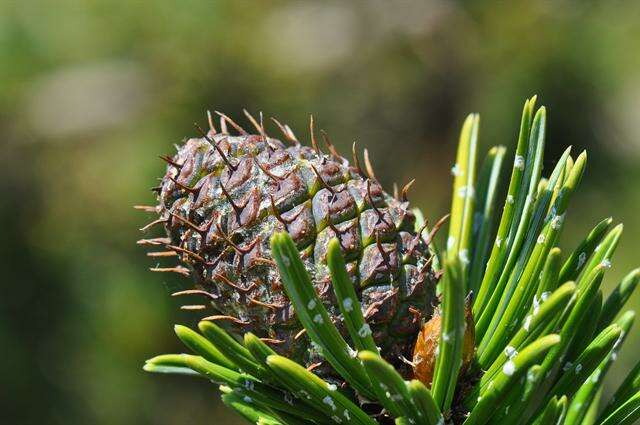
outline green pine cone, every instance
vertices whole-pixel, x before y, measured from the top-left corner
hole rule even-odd
[[[222,132],[210,131],[202,137],[187,140],[172,158],[164,158],[169,164],[159,187],[157,211],[169,237],[167,247],[178,255],[180,262],[193,277],[197,289],[205,291],[214,310],[209,316],[240,334],[250,331],[265,339],[278,353],[309,366],[322,362],[303,330],[283,289],[278,270],[270,254],[269,239],[274,232],[284,230],[291,234],[316,289],[336,325],[345,335],[326,263],[326,252],[329,241],[337,234],[347,263],[347,267],[371,330],[384,358],[398,367],[407,370],[400,358],[410,358],[420,325],[431,317],[435,298],[436,277],[430,266],[431,255],[425,242],[415,229],[415,218],[406,199],[397,199],[384,192],[373,176],[361,170],[355,156],[353,166],[328,143],[330,155],[322,153],[312,135],[313,148],[301,145],[288,127],[281,127],[290,145],[266,136],[263,127],[254,122],[259,134],[251,135],[242,130],[237,137],[227,133],[224,124],[237,125],[224,116]],[[320,367],[315,370],[327,376],[332,368]]]

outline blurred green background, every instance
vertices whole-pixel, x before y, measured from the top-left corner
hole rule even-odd
[[[158,353],[182,350],[171,329],[173,323],[193,323],[195,316],[180,312],[167,291],[179,281],[147,271],[154,263],[134,244],[147,217],[130,206],[154,201],[149,189],[164,170],[158,155],[172,152],[174,143],[194,134],[193,121],[206,125],[205,110],[219,109],[239,118],[242,107],[280,117],[306,138],[308,114],[312,113],[342,151],[347,151],[354,140],[369,148],[374,166],[386,187],[417,178],[410,197],[433,220],[446,213],[449,201],[450,173],[459,126],[468,112],[481,112],[481,144],[485,147],[498,143],[513,147],[524,97],[537,93],[549,110],[547,172],[566,145],[589,149],[589,170],[569,214],[563,245],[572,248],[591,225],[609,214],[626,223],[625,235],[607,278],[608,288],[639,262],[640,144],[640,1],[486,2],[424,1],[315,2],[137,1],[9,1],[0,6],[0,219],[2,223],[0,322],[2,423],[27,424],[156,424],[239,423],[218,402],[214,388],[201,380],[147,375],[140,370],[143,360]],[[618,383],[637,356],[640,338],[636,329],[608,380]],[[629,304],[640,307],[638,295]]]

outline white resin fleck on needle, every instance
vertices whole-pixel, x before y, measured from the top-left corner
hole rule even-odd
[[[343,301],[343,307],[345,311],[350,312],[353,310],[353,302],[351,298],[345,298]]]
[[[363,338],[372,334],[372,333],[371,329],[369,325],[365,323],[358,331],[358,335]]]
[[[516,368],[515,363],[512,361],[510,360],[506,362],[503,367],[503,373],[508,376],[512,376],[515,372]]]
[[[532,317],[531,315],[527,315],[524,322],[523,328],[527,331],[529,331],[532,319]]]
[[[461,169],[457,163],[451,168],[451,172],[453,176],[461,176],[463,173],[462,169]]]
[[[337,409],[334,401],[330,396],[326,396],[323,400],[323,403],[328,405],[334,411]]]
[[[578,258],[577,269],[579,269],[585,264],[586,260],[587,257],[585,252],[581,252]]]

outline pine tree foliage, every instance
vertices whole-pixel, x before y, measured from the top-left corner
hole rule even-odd
[[[463,124],[455,163],[451,211],[446,247],[441,252],[431,245],[437,256],[433,262],[442,275],[438,284],[441,324],[432,382],[425,383],[402,374],[380,356],[352,284],[337,238],[329,242],[327,258],[332,284],[347,337],[338,330],[314,288],[295,244],[287,232],[273,233],[270,244],[287,295],[312,344],[346,384],[338,387],[291,359],[278,355],[268,344],[250,332],[238,338],[210,320],[198,323],[199,332],[177,325],[174,331],[192,354],[166,354],[149,359],[144,366],[145,371],[204,377],[219,386],[223,402],[250,422],[260,424],[371,424],[382,423],[439,425],[447,423],[482,424],[633,424],[640,416],[640,362],[609,400],[602,400],[602,383],[632,327],[635,312],[622,309],[640,280],[640,269],[632,270],[606,298],[601,286],[622,232],[622,225],[613,226],[610,217],[597,223],[575,250],[563,251],[557,246],[570,202],[581,181],[588,158],[585,151],[574,158],[568,148],[547,176],[542,169],[545,138],[546,108],[535,108],[536,97],[525,101],[516,148],[508,179],[502,172],[507,150],[500,145],[491,149],[477,168],[479,116],[472,113]],[[469,369],[463,366],[466,308],[471,310],[475,335],[475,357]],[[508,191],[502,200],[498,194],[503,180]],[[416,232],[424,224],[417,219]]]

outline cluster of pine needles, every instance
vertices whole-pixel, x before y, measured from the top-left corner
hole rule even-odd
[[[175,326],[176,334],[193,353],[160,355],[147,361],[143,369],[152,372],[185,374],[203,377],[219,385],[223,402],[254,424],[374,424],[387,421],[403,424],[441,425],[446,423],[483,424],[631,424],[640,417],[640,361],[609,400],[601,400],[603,381],[633,324],[635,312],[621,310],[640,280],[640,268],[629,273],[605,299],[600,286],[622,232],[622,224],[613,227],[610,217],[598,223],[567,257],[556,247],[570,201],[583,176],[587,158],[584,152],[574,159],[567,148],[547,177],[542,177],[546,108],[535,109],[535,97],[525,102],[508,188],[501,212],[497,207],[506,148],[499,146],[490,149],[477,172],[476,164],[479,117],[472,113],[463,124],[455,166],[450,222],[446,248],[441,250],[432,242],[436,257],[433,265],[443,272],[438,286],[442,317],[435,369],[430,387],[415,379],[408,381],[379,355],[346,270],[338,241],[332,241],[327,255],[334,290],[349,337],[346,341],[331,321],[288,233],[273,234],[270,246],[287,294],[305,331],[327,361],[357,395],[319,378],[300,364],[279,355],[257,336],[247,332],[240,340],[210,321],[199,322],[199,333],[184,326]],[[472,309],[475,326],[475,359],[469,371],[461,372],[465,323],[465,298],[474,293]],[[364,410],[364,400],[384,407],[384,416],[374,416]],[[416,230],[424,225],[423,217],[417,212]]]

